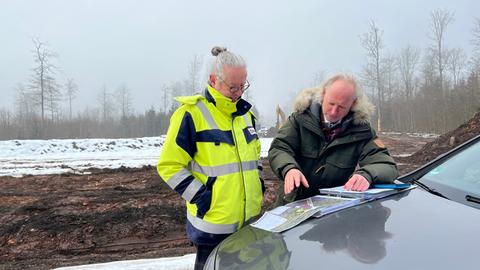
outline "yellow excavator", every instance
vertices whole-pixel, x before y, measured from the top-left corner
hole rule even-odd
[[[278,130],[286,121],[286,117],[284,112],[277,103],[276,110],[276,117],[277,115],[276,124],[276,129]]]

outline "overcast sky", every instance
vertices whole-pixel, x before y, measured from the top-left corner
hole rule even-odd
[[[365,60],[365,53],[361,46],[359,36],[368,31],[368,23],[372,18],[382,30],[386,51],[393,53],[408,45],[424,48],[428,46],[430,12],[435,9],[443,9],[454,13],[455,21],[448,27],[445,41],[448,48],[461,47],[470,55],[470,39],[475,17],[480,17],[480,0],[416,0],[284,1],[196,1],[167,0],[157,1],[84,0],[80,1],[50,0],[0,0],[0,108],[13,108],[15,86],[19,83],[27,84],[34,63],[32,53],[32,36],[48,43],[49,49],[59,54],[56,64],[62,70],[56,77],[62,85],[66,78],[73,78],[79,86],[79,94],[73,105],[78,109],[97,106],[96,96],[104,84],[111,92],[124,82],[132,92],[135,111],[141,112],[152,105],[158,109],[161,105],[161,86],[187,78],[189,64],[195,55],[204,56],[207,63],[210,58],[210,49],[216,45],[226,46],[230,50],[243,56],[249,65],[249,77],[252,83],[250,91],[263,119],[267,122],[274,120],[274,106],[278,103],[284,106],[293,93],[311,85],[318,71],[330,73],[341,71],[359,73]]]

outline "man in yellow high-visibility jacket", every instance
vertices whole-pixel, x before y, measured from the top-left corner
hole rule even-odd
[[[229,235],[238,230],[256,216],[260,214],[264,188],[263,181],[260,177],[262,168],[260,161],[260,144],[255,128],[255,118],[250,110],[251,105],[240,97],[249,86],[245,61],[238,55],[219,47],[214,47],[211,52],[215,57],[209,77],[208,86],[202,94],[176,98],[182,104],[173,114],[157,167],[160,177],[186,200],[187,212],[187,234],[197,248],[197,256],[194,269],[201,269],[213,248]]]

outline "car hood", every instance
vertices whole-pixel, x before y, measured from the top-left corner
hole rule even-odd
[[[215,269],[387,269],[459,269],[476,268],[480,233],[480,211],[436,196],[417,188],[400,194],[347,209],[317,219],[313,218],[283,233],[273,233],[247,226],[221,243],[211,256]]]

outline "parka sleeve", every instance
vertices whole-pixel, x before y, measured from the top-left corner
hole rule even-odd
[[[374,131],[372,129],[372,137],[365,145],[359,159],[359,168],[354,172],[363,176],[372,184],[381,183],[392,183],[399,175],[395,161],[393,160],[384,144],[380,141]]]
[[[276,137],[273,141],[270,147],[268,154],[268,159],[272,170],[282,181],[286,173],[291,169],[296,168],[300,168],[295,159],[296,156],[299,151],[300,147],[300,137],[297,123],[295,118],[293,114],[289,116],[289,117],[287,122],[280,128]]]
[[[170,124],[165,141],[163,145],[157,167],[157,171],[160,177],[174,190],[182,196],[186,201],[196,204],[206,190],[206,186],[191,174],[188,165],[197,150],[196,147],[196,134],[194,122],[191,113],[182,106],[173,114],[170,120]]]

